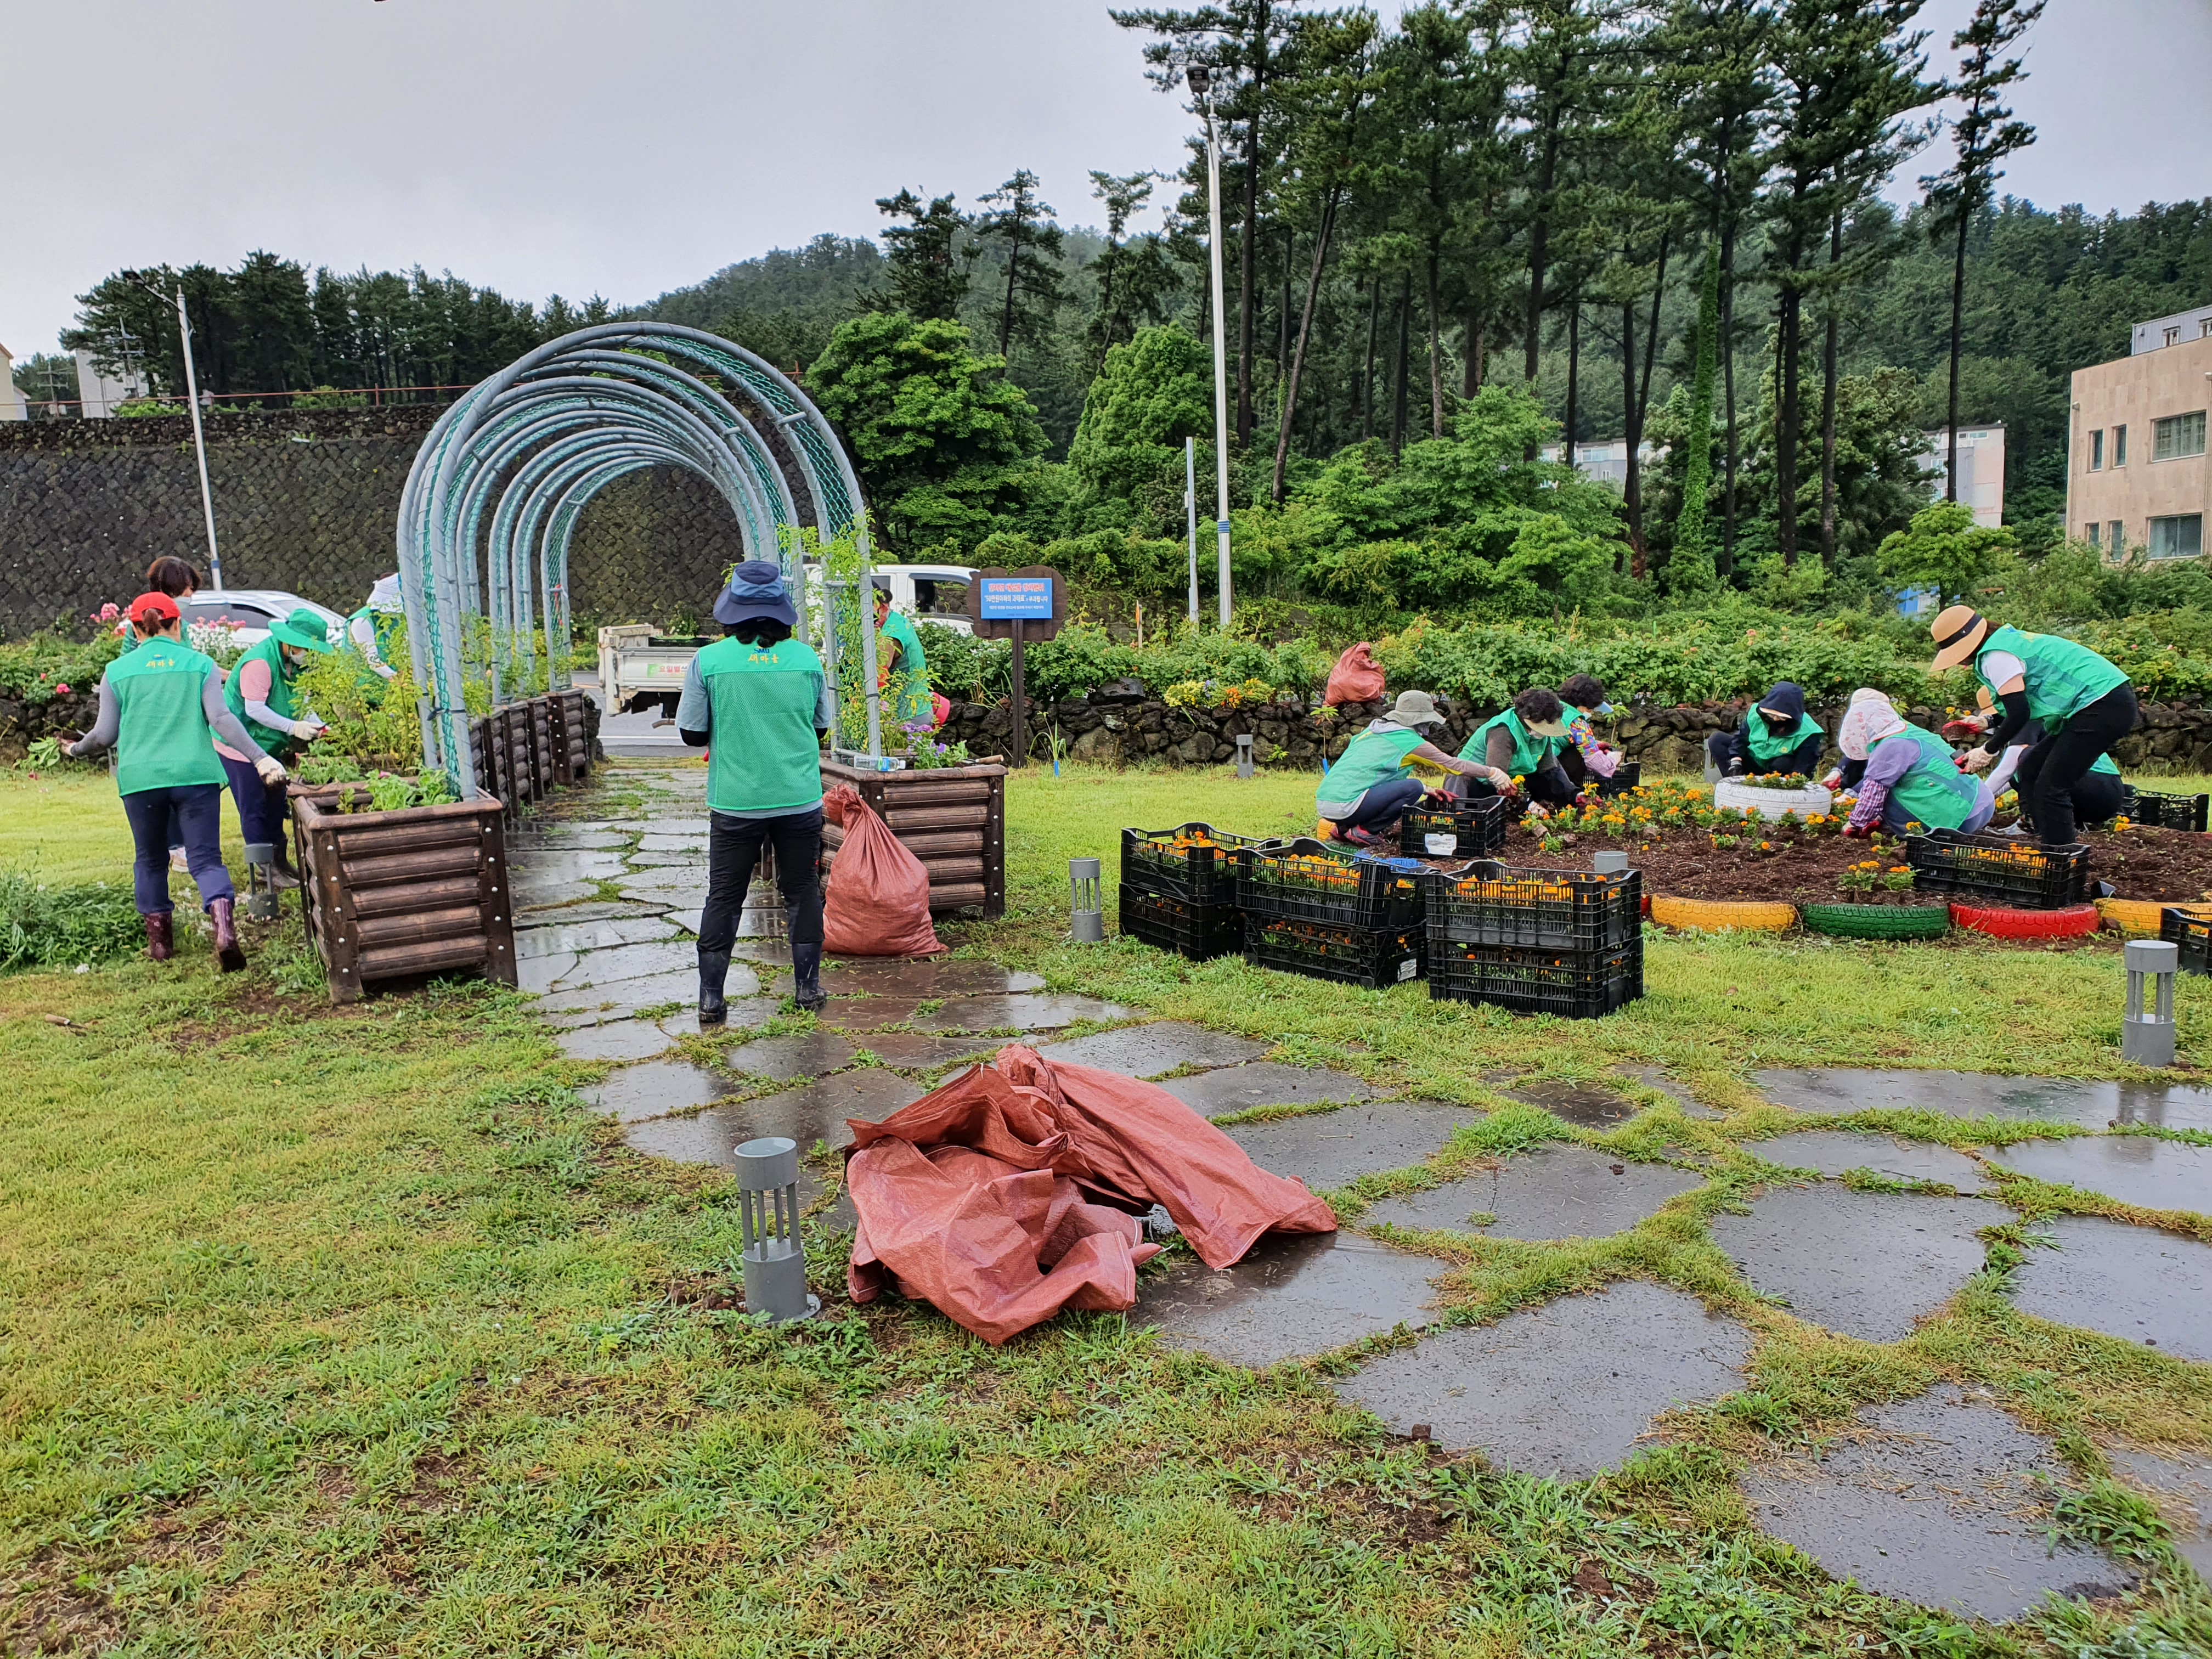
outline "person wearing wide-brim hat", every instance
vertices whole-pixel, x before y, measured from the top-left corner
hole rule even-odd
[[[234,888],[220,851],[220,797],[225,775],[212,743],[218,737],[250,759],[260,778],[280,788],[285,777],[282,763],[264,751],[224,701],[222,674],[212,659],[182,642],[180,611],[173,597],[156,592],[140,595],[125,611],[139,643],[109,665],[100,683],[99,712],[93,729],[69,744],[67,753],[80,759],[112,747],[117,750],[116,779],[136,847],[134,893],[154,960],[167,960],[173,949],[168,850],[173,824],[179,833],[190,870],[213,927],[218,959],[224,972],[243,969],[246,960],[235,930]]]
[[[285,764],[325,728],[312,710],[296,703],[293,683],[311,657],[333,653],[325,623],[318,613],[303,606],[270,625],[267,637],[246,651],[234,666],[223,690],[225,702],[258,747]],[[273,788],[264,781],[248,755],[218,740],[216,748],[228,777],[240,822],[241,837],[247,846],[270,845],[275,872],[286,884],[296,884],[297,873],[287,858],[283,827],[287,819],[287,795],[281,780]]]
[[[1937,647],[1934,672],[1966,665],[2005,711],[1995,731],[1965,758],[1969,770],[1982,772],[2034,720],[2041,721],[2046,735],[2022,759],[2019,770],[2023,805],[2039,838],[2048,847],[2070,844],[2077,829],[2072,793],[2096,762],[2133,729],[2139,715],[2136,693],[2125,672],[2087,647],[2056,635],[2033,634],[2009,625],[1994,625],[1967,605],[1947,607],[1930,626]]]
[[[1529,688],[1516,695],[1512,704],[1477,727],[1460,752],[1461,759],[1479,762],[1487,772],[1487,781],[1502,793],[1514,788],[1518,779],[1532,804],[1564,806],[1577,799],[1579,787],[1560,765],[1559,754],[1571,744],[1565,708],[1557,694],[1545,688]]]
[[[818,980],[823,936],[823,903],[818,877],[823,820],[819,736],[832,726],[833,711],[823,665],[810,645],[792,637],[798,617],[775,562],[753,560],[734,567],[713,611],[726,636],[696,653],[686,672],[676,719],[684,742],[708,750],[709,880],[697,939],[700,1024],[726,1021],[726,981],[739,915],[763,845],[771,846],[784,898],[798,1005],[816,1011],[827,1003]]]
[[[1421,729],[1444,723],[1430,694],[1418,690],[1401,691],[1391,710],[1356,735],[1321,780],[1316,802],[1317,816],[1340,838],[1359,846],[1385,840],[1384,830],[1421,799],[1425,787],[1410,775],[1409,761],[1419,760],[1431,767],[1469,776],[1484,776],[1491,769],[1453,757],[1427,740]]]
[[[2069,793],[2076,826],[2107,824],[2118,816],[2125,799],[2125,785],[2118,767],[2109,754],[2100,755]],[[2001,795],[2018,780],[2021,802],[2020,825],[1998,831],[2004,834],[2021,834],[2032,828],[2032,776],[2019,776],[2026,761],[2046,735],[2040,721],[2030,720],[2002,750],[1985,781],[1993,796]],[[1971,734],[1978,737],[1996,726],[2002,718],[1996,700],[1986,687],[1977,687],[1978,713],[1948,723],[1942,731],[1946,738]]]

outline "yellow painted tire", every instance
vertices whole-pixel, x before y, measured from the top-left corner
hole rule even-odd
[[[2130,935],[2155,939],[2160,936],[2165,904],[2158,902],[2132,901],[2112,898],[2100,898],[2094,902],[2105,927]]]
[[[1703,901],[1656,895],[1650,900],[1651,920],[1669,927],[1711,931],[1783,931],[1796,926],[1799,918],[1795,905],[1779,902],[1729,902]]]

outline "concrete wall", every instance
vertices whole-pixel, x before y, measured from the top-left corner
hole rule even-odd
[[[27,420],[27,409],[25,400],[12,380],[13,356],[3,344],[0,344],[0,422],[22,422]]]
[[[2212,456],[2154,462],[2154,426],[2157,419],[2212,407],[2212,337],[2201,337],[2075,372],[2071,378],[2072,428],[2069,457],[2067,532],[2086,539],[2095,526],[2098,543],[2111,553],[2111,524],[2118,521],[2127,548],[2147,545],[2153,517],[2212,514]],[[2118,465],[2116,428],[2126,427],[2126,463]],[[2102,466],[2092,469],[2097,433],[2103,433]]]

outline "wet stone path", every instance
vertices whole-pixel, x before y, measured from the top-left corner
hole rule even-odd
[[[1796,1123],[1763,1121],[1751,1139],[1656,1066],[1620,1066],[1618,1079],[1669,1097],[1655,1109],[1601,1081],[1491,1077],[1491,1089],[1553,1115],[1552,1138],[1500,1157],[1484,1152],[1476,1108],[1386,1097],[1353,1073],[1282,1062],[1265,1042],[1142,1016],[988,962],[845,962],[824,967],[831,1007],[809,1030],[775,1028],[791,986],[779,894],[756,888],[739,926],[728,1029],[702,1043],[695,1020],[694,941],[706,879],[703,768],[625,768],[605,794],[635,804],[614,817],[526,824],[514,839],[523,980],[570,1054],[608,1067],[584,1095],[641,1154],[727,1170],[740,1140],[786,1134],[817,1154],[801,1166],[809,1228],[833,1233],[854,1219],[836,1182],[849,1120],[879,1121],[1018,1033],[1051,1059],[1156,1080],[1237,1139],[1260,1165],[1331,1195],[1348,1220],[1336,1235],[1263,1239],[1240,1263],[1215,1273],[1178,1249],[1144,1272],[1131,1321],[1166,1344],[1255,1369],[1330,1356],[1330,1387],[1391,1429],[1532,1475],[1586,1480],[1677,1436],[1695,1412],[1747,1389],[1760,1321],[1790,1320],[1870,1344],[1901,1341],[1987,1270],[1991,1228],[2017,1229],[2023,1194],[2057,1193],[2063,1214],[2033,1224],[2020,1267],[1989,1279],[2022,1312],[2179,1358],[2212,1364],[2212,1250],[2189,1234],[2212,1209],[2212,1152],[2163,1133],[2212,1127],[2212,1090],[1929,1073],[1759,1072],[1754,1085]],[[2044,1595],[2106,1596],[2131,1583],[2129,1571],[2089,1545],[2048,1541],[2057,1501],[2085,1477],[2000,1401],[1946,1384],[1869,1407],[1838,1437],[1752,1458],[1741,1482],[1759,1525],[1873,1592],[1996,1620],[2018,1617]],[[1620,1276],[1474,1324],[1452,1314],[1443,1285],[1455,1262],[1565,1241],[1608,1241],[1634,1228],[1698,1224],[1769,1315],[1732,1316],[1669,1285]],[[2156,1505],[2188,1559],[2212,1563],[2212,1453],[2101,1445],[2112,1474]],[[1733,1141],[1742,1160],[1670,1143],[1636,1158],[1591,1146],[1651,1109],[1681,1110]],[[1988,1145],[1962,1152],[1853,1115],[1873,1111],[1992,1120]]]

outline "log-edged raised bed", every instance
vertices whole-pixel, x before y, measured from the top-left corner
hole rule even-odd
[[[1005,915],[1005,767],[988,763],[952,768],[875,772],[826,762],[820,768],[825,791],[841,782],[850,783],[930,873],[930,908],[933,916],[972,910],[994,920]],[[824,822],[823,864],[830,867],[844,835],[840,826]]]

